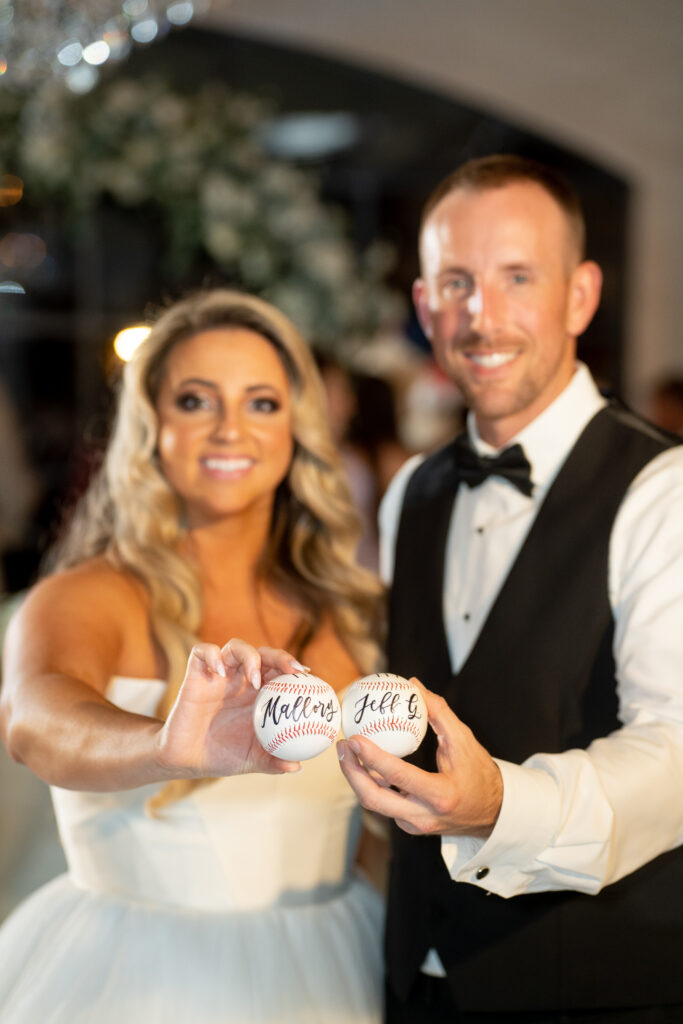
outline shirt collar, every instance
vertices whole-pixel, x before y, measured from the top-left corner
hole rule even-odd
[[[555,477],[584,428],[597,412],[606,404],[585,364],[577,362],[575,372],[570,382],[557,398],[535,419],[502,447],[508,447],[516,442],[521,444],[531,465],[532,479],[535,486],[534,496],[544,492]],[[476,426],[474,415],[470,410],[467,420],[468,433],[475,449],[482,455],[495,454],[497,450],[480,438]]]

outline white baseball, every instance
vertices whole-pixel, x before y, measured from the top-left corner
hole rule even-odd
[[[385,751],[400,757],[413,753],[423,740],[427,727],[427,709],[420,689],[403,677],[388,673],[380,673],[366,676],[354,682],[345,695],[342,704],[342,730],[347,739],[358,734],[369,738]]]
[[[298,761],[312,758],[320,754],[334,742],[339,731],[341,712],[337,695],[331,686],[316,676],[302,672],[282,675],[263,685],[254,705],[253,720],[256,737],[267,752],[282,759]]]

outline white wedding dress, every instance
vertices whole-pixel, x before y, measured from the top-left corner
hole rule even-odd
[[[249,775],[218,780],[165,809],[162,818],[149,818],[143,805],[156,786],[114,793],[86,793],[53,789],[53,798],[69,871],[38,890],[10,916],[0,932],[0,1020],[5,1024],[254,1024],[377,1024],[381,1017],[382,901],[373,889],[353,873],[352,863],[360,827],[360,810],[340,771],[334,746],[292,776]],[[152,715],[164,685],[158,681],[114,678],[107,697],[119,707]]]

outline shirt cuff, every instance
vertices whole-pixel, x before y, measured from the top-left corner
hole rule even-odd
[[[533,863],[551,843],[556,832],[561,811],[561,796],[555,779],[547,772],[495,759],[501,772],[503,783],[503,799],[498,819],[489,838],[484,840],[466,836],[443,836],[441,842],[441,855],[453,881],[471,883],[503,897],[509,897],[524,892],[534,878]]]

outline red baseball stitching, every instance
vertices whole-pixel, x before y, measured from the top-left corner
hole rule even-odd
[[[302,693],[302,685],[277,679],[265,684],[262,691],[268,688],[288,693],[293,693],[298,694]],[[323,682],[313,682],[309,677],[302,675],[301,680],[306,680],[305,692],[314,693],[318,695],[325,695],[331,687]]]
[[[272,753],[283,743],[291,739],[296,739],[303,735],[322,735],[333,741],[337,734],[337,730],[333,731],[331,727],[326,727],[324,723],[306,722],[295,728],[291,726],[284,730],[271,740],[266,748],[267,752]]]
[[[381,690],[385,691],[392,688],[405,689],[405,685],[408,681],[400,677],[385,673],[384,678],[380,678],[376,680],[366,680],[362,679],[357,681],[354,685],[361,686],[369,690]]]
[[[367,735],[371,733],[380,733],[386,731],[410,731],[417,739],[421,739],[419,726],[412,720],[399,719],[395,717],[387,720],[370,722],[363,726],[360,731],[362,735]]]

